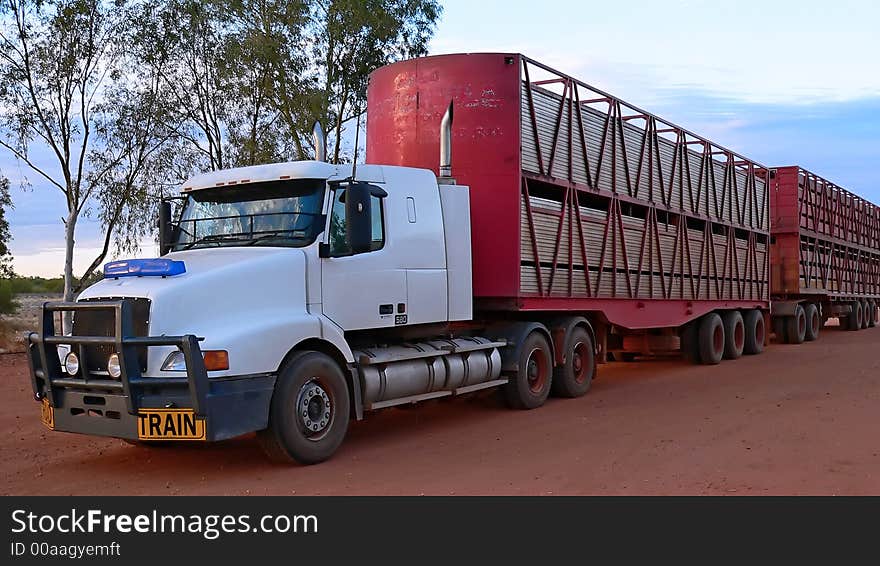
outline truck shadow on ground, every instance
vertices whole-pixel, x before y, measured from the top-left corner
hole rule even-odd
[[[600,366],[600,375],[587,395],[577,399],[549,399],[546,406],[534,411],[513,411],[506,406],[500,391],[484,391],[460,398],[445,398],[407,406],[391,408],[370,414],[362,421],[351,423],[346,440],[334,458],[318,466],[281,465],[273,464],[266,459],[254,434],[215,443],[176,443],[172,445],[147,445],[133,446],[114,439],[101,439],[102,446],[98,455],[71,455],[65,463],[98,478],[123,474],[136,477],[145,482],[142,487],[152,490],[166,481],[169,490],[194,482],[209,481],[213,476],[248,475],[257,472],[273,473],[277,472],[310,474],[309,470],[325,470],[350,466],[353,460],[374,460],[389,452],[415,442],[428,442],[440,436],[481,434],[493,428],[499,419],[509,419],[512,413],[527,424],[546,411],[566,410],[570,412],[589,413],[609,401],[616,403],[621,402],[626,390],[638,387],[640,382],[652,381],[688,367],[696,379],[705,374],[705,367],[694,366],[681,359],[659,358],[644,358],[634,362],[614,362]]]

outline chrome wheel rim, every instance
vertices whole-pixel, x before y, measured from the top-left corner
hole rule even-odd
[[[296,408],[297,424],[306,437],[311,440],[319,440],[325,436],[329,429],[333,419],[334,405],[331,393],[321,385],[317,378],[313,378],[302,386],[298,395]]]

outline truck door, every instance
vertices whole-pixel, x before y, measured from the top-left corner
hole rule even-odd
[[[323,313],[345,330],[351,330],[388,327],[405,322],[405,318],[398,316],[398,310],[405,313],[407,296],[406,271],[396,266],[394,259],[385,244],[385,199],[371,196],[372,243],[370,251],[351,256],[347,247],[345,233],[345,206],[343,198],[344,190],[340,188],[333,193],[327,240],[329,247],[329,257],[322,259],[322,291]]]

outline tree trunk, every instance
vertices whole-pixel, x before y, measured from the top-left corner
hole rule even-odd
[[[70,303],[74,298],[74,289],[75,285],[73,271],[73,255],[75,243],[75,230],[78,217],[78,212],[74,209],[69,212],[65,225],[65,260],[63,276],[64,280],[64,295],[63,300]],[[70,311],[65,311],[63,317],[63,334],[69,334],[72,330],[72,317]]]

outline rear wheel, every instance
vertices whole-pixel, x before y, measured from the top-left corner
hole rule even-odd
[[[765,339],[765,323],[763,314],[760,310],[754,309],[745,312],[743,320],[745,331],[745,339],[743,349],[743,353],[747,355],[759,354],[763,351]]]
[[[268,428],[258,433],[258,437],[266,453],[272,460],[285,463],[296,462],[303,464],[319,463],[331,457],[343,441],[349,424],[350,404],[347,382],[341,369],[332,358],[319,352],[309,351],[297,354],[287,362],[279,373],[271,402]]]
[[[745,334],[744,324],[742,316],[739,311],[727,311],[722,314],[722,319],[724,330],[725,341],[723,357],[727,359],[737,359],[742,355],[744,346]]]
[[[697,337],[700,320],[686,324],[680,332],[680,347],[681,353],[685,360],[694,363],[700,363],[700,356]]]
[[[868,312],[868,327],[875,327],[877,323],[877,305],[873,300],[868,303],[869,307]]]
[[[805,337],[807,323],[804,309],[799,303],[795,308],[794,316],[785,318],[785,326],[786,342],[790,344],[799,344],[803,342]]]
[[[786,317],[777,317],[771,317],[772,330],[775,337],[776,342],[781,343],[787,343],[788,340],[786,334]]]
[[[804,308],[806,323],[805,341],[813,341],[818,339],[821,325],[819,312],[815,304],[808,303]]]
[[[851,308],[851,312],[847,317],[847,330],[854,331],[861,329],[863,315],[861,302],[855,301],[850,304]]]
[[[869,305],[868,301],[863,301],[862,304],[863,317],[862,318],[862,324],[861,328],[865,329],[869,327],[869,320],[872,316]]]
[[[699,325],[697,337],[701,363],[709,365],[719,364],[724,354],[725,338],[724,327],[720,316],[716,313],[709,313],[702,318]]]
[[[547,398],[551,388],[553,361],[551,348],[546,337],[538,331],[534,331],[525,338],[520,351],[517,371],[503,388],[507,402],[511,408],[524,409],[532,409],[543,405]]]
[[[551,384],[552,393],[557,396],[573,398],[584,395],[589,389],[596,371],[593,343],[588,332],[583,327],[579,326],[574,328],[570,335],[566,348],[564,365],[555,368]]]

